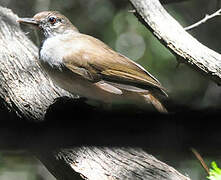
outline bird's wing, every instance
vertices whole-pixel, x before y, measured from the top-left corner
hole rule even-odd
[[[121,84],[129,85],[142,88],[143,89],[148,89],[151,87],[158,89],[164,93],[164,89],[161,85],[157,79],[156,79],[142,67],[134,62],[128,58],[114,51],[109,47],[99,40],[90,36],[81,34],[74,37],[69,46],[69,50],[66,56],[64,56],[63,61],[66,67],[75,73],[93,82],[97,82],[101,80],[104,80]]]

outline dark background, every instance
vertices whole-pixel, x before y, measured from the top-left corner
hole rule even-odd
[[[172,113],[168,115],[159,115],[158,113],[138,112],[132,107],[125,108],[114,112],[105,112],[86,105],[81,101],[76,102],[76,106],[73,106],[72,100],[58,102],[57,106],[51,107],[46,117],[46,122],[36,124],[20,121],[14,122],[14,118],[10,113],[1,115],[1,120],[6,123],[0,130],[7,132],[8,146],[3,148],[8,150],[0,152],[0,179],[9,180],[53,180],[53,178],[40,163],[24,150],[28,148],[41,148],[48,145],[53,146],[69,147],[70,143],[69,138],[73,139],[71,145],[88,144],[93,145],[124,146],[128,145],[142,147],[149,153],[179,170],[184,174],[188,174],[193,179],[205,179],[206,175],[199,163],[189,149],[193,146],[202,154],[208,164],[213,160],[220,164],[220,149],[219,120],[221,100],[221,91],[220,87],[203,75],[183,64],[176,68],[176,59],[137,19],[129,10],[133,9],[126,0],[73,0],[25,0],[21,1],[11,0],[1,0],[0,5],[10,8],[21,17],[31,17],[36,13],[45,10],[57,10],[67,16],[80,31],[100,39],[117,51],[131,58],[144,67],[156,77],[168,91],[169,99],[163,101]],[[179,23],[185,27],[201,19],[207,14],[215,12],[219,7],[216,0],[190,0],[185,2],[170,4],[164,6],[167,10]],[[206,46],[220,53],[220,29],[221,25],[220,16],[190,31],[192,35]],[[29,37],[36,41],[33,31],[25,27],[22,27]],[[16,145],[15,141],[20,141],[20,148]],[[11,149],[22,149],[15,152]]]

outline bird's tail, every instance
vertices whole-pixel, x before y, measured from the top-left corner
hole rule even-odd
[[[143,95],[143,96],[147,102],[152,104],[157,110],[158,111],[162,113],[168,113],[167,109],[166,109],[158,99],[151,94],[150,93]]]

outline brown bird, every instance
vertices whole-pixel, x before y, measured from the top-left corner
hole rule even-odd
[[[156,97],[160,95],[166,95],[164,89],[156,78],[155,78],[141,66],[128,58],[116,52],[101,41],[91,36],[80,33],[76,27],[63,15],[56,11],[45,11],[37,14],[32,18],[22,18],[18,19],[18,22],[28,24],[36,27],[42,31],[44,35],[44,39],[41,45],[39,52],[40,60],[41,64],[53,81],[57,85],[73,94],[76,94],[83,97],[106,104],[118,103],[125,100],[137,103],[144,102],[144,103],[153,105],[159,112],[167,112],[166,108],[161,103]]]

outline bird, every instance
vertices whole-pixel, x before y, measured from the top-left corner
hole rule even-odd
[[[18,18],[17,22],[35,27],[43,33],[43,39],[39,49],[39,60],[42,67],[56,85],[71,93],[105,105],[110,105],[127,101],[130,101],[138,104],[142,103],[152,107],[157,111],[163,113],[167,113],[168,111],[160,101],[159,97],[164,96],[168,96],[165,89],[158,80],[140,65],[127,57],[115,51],[99,39],[82,33],[73,25],[69,19],[57,11],[43,11],[38,13],[31,18]]]

